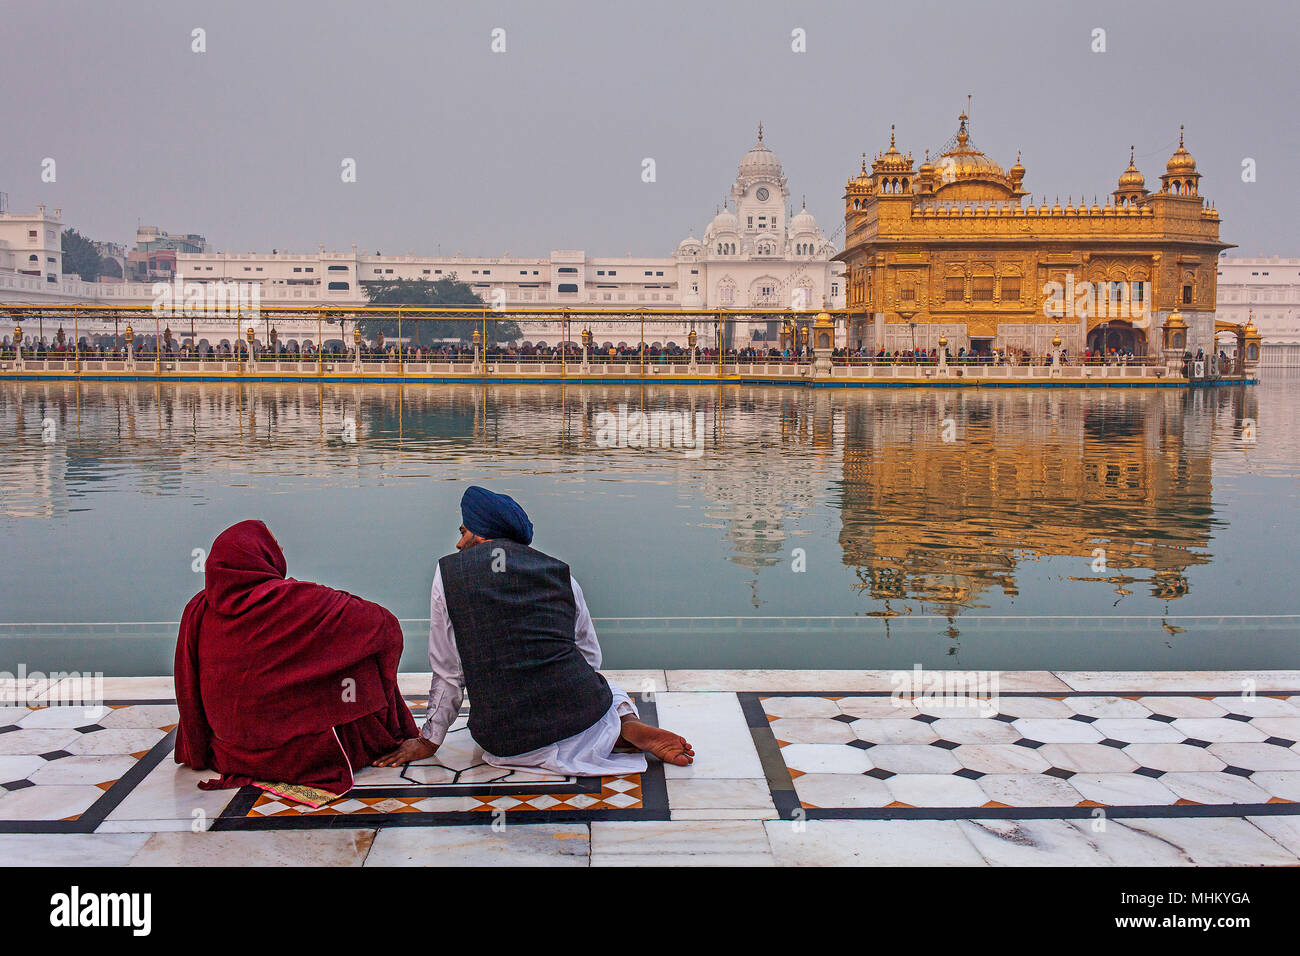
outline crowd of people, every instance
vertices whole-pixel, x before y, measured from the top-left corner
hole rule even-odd
[[[362,362],[472,362],[475,350],[472,344],[460,342],[402,346],[364,341],[355,350],[335,341],[320,347],[308,341],[252,346],[252,354],[260,361],[352,361],[359,350]],[[675,345],[605,343],[588,348],[588,361],[593,364],[623,363],[688,364],[692,350]],[[125,341],[91,343],[83,338],[78,349],[69,341],[22,343],[24,357],[35,359],[125,360],[130,352]],[[538,362],[581,361],[582,347],[573,341],[566,346],[524,343],[488,345],[483,358],[493,362]],[[939,359],[937,348],[899,350],[838,348],[830,354],[837,365],[938,365]],[[961,348],[945,349],[947,365],[1051,365],[1052,354],[1036,355],[1025,349],[982,350]],[[247,360],[251,351],[242,341],[237,351],[227,341],[214,345],[202,341],[198,346],[173,340],[162,343],[161,355],[168,359],[220,361]],[[722,350],[723,362],[749,364],[808,361],[814,350],[805,346],[765,348],[752,346]],[[1144,361],[1131,349],[1084,350],[1076,361],[1064,346],[1060,351],[1060,364],[1127,365]],[[718,363],[718,349],[696,347],[696,362],[703,365]],[[136,343],[135,358],[152,361],[157,357],[152,344]],[[1207,362],[1205,350],[1183,354],[1184,374],[1196,362]],[[15,355],[14,344],[0,346],[0,355],[11,360]],[[1234,361],[1222,350],[1217,354],[1221,369]]]

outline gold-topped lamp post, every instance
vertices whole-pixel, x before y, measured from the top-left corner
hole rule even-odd
[[[1059,369],[1061,364],[1060,351],[1062,343],[1062,337],[1058,333],[1053,336],[1051,341],[1052,351],[1051,358],[1051,362],[1053,369]]]
[[[812,349],[810,356],[816,374],[828,376],[832,374],[832,357],[834,345],[835,329],[834,321],[830,313],[824,311],[818,313],[812,327]]]
[[[247,349],[249,361],[248,365],[250,372],[256,369],[256,357],[254,349],[255,337],[255,329],[250,325],[246,330],[245,336],[247,341]]]
[[[937,356],[938,367],[940,374],[947,374],[947,349],[948,341],[945,332],[941,331],[938,341]]]
[[[482,341],[482,336],[479,329],[475,328],[472,333],[473,351],[473,363],[472,370],[476,372],[480,370],[480,349]]]
[[[692,327],[688,334],[689,362],[689,367],[693,372],[697,367],[697,343],[698,339],[696,330]]]
[[[126,369],[134,369],[135,362],[134,343],[134,333],[132,325],[128,323],[123,336],[127,348]]]
[[[1261,356],[1262,338],[1254,324],[1252,310],[1240,337],[1238,348],[1238,357],[1239,373],[1247,377],[1253,377],[1257,370]]]
[[[592,339],[592,334],[589,328],[584,328],[581,332],[580,336],[582,348],[582,358],[581,369],[584,373],[589,371],[589,363],[588,354]]]
[[[358,323],[354,321],[353,339],[354,343],[354,369],[358,372],[362,371],[361,356],[360,348],[361,344],[362,334]]]
[[[23,332],[21,324],[16,324],[13,333],[13,337],[15,348],[16,368],[20,370],[24,367],[21,347]]]

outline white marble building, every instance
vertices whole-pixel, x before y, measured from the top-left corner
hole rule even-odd
[[[0,277],[25,278],[38,295],[57,295],[62,279],[62,235],[61,209],[56,207],[51,214],[47,213],[46,204],[40,203],[36,214],[18,214],[0,211]],[[2,285],[0,291],[6,291]]]
[[[780,161],[764,141],[761,126],[757,143],[742,157],[727,199],[700,238],[690,236],[680,242],[673,255],[664,257],[590,256],[583,250],[552,250],[547,257],[502,257],[393,255],[363,250],[253,253],[207,252],[177,254],[177,270],[186,282],[257,282],[262,305],[365,305],[363,283],[399,279],[441,279],[453,275],[471,286],[485,303],[514,308],[696,309],[793,308],[801,309],[844,308],[843,264],[830,261],[836,250],[806,208],[794,210]],[[88,283],[60,274],[61,255],[50,272],[33,278],[5,258],[7,233],[0,231],[0,302],[94,302],[144,305],[153,300],[151,283]],[[685,346],[690,321],[664,321],[659,317],[645,322],[646,342]],[[598,345],[636,344],[641,333],[639,321],[591,327]],[[777,322],[760,321],[735,325],[731,346],[775,341]],[[215,344],[233,336],[230,321],[197,319],[194,334]],[[554,344],[560,339],[560,322],[524,325],[527,342]],[[277,322],[283,342],[315,337],[315,322]],[[701,346],[712,343],[712,322],[696,320]],[[50,220],[56,249],[62,224]],[[26,225],[15,227],[13,243],[25,236]],[[188,340],[188,322],[175,333]],[[571,323],[570,334],[575,340],[580,330]],[[254,325],[259,341],[265,330]]]
[[[1243,325],[1250,316],[1263,339],[1260,368],[1300,370],[1300,258],[1265,257],[1253,258],[1222,256],[1218,263],[1217,319]],[[1224,336],[1225,346],[1230,348],[1230,338]]]

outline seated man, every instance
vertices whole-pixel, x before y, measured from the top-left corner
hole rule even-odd
[[[249,520],[234,525],[218,535],[205,562],[205,588],[188,603],[181,622],[175,660],[175,685],[179,715],[174,760],[198,770],[215,769],[222,777],[199,783],[203,790],[242,786],[257,780],[311,787],[341,795],[353,787],[353,774],[419,732],[397,688],[397,668],[404,640],[397,619],[383,607],[328,587],[286,578],[285,558],[276,540],[261,521]]]
[[[582,592],[566,564],[530,547],[534,528],[514,499],[473,486],[463,496],[458,554],[441,558],[434,575],[431,598],[430,662],[433,673],[426,720],[420,736],[375,763],[387,767],[433,755],[458,713],[465,687],[472,697],[468,728],[489,764],[504,769],[582,776],[616,775],[646,770],[643,753],[615,753],[616,747],[635,749],[676,765],[691,764],[695,752],[681,736],[642,723],[629,696],[598,673],[602,654]]]

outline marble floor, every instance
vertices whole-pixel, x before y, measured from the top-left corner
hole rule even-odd
[[[0,862],[10,865],[675,865],[959,864],[964,865],[1300,865],[1300,672],[1216,672],[1002,673],[999,693],[986,699],[914,699],[897,696],[889,671],[624,671],[608,675],[637,694],[644,717],[691,739],[698,760],[686,769],[652,762],[646,773],[602,779],[502,772],[486,764],[460,719],[435,757],[400,769],[364,769],[347,796],[316,809],[255,787],[221,791],[198,790],[204,775],[177,766],[171,757],[176,707],[167,678],[106,678],[104,706],[60,704],[56,686],[24,707],[0,706]],[[416,713],[428,675],[401,675]]]

